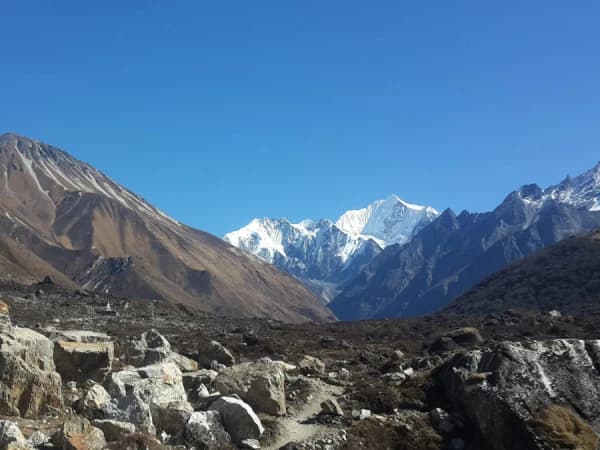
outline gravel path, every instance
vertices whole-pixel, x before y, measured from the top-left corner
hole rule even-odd
[[[310,401],[298,410],[278,421],[279,427],[279,435],[277,439],[264,447],[267,450],[276,450],[290,442],[300,442],[311,438],[317,436],[321,433],[331,432],[331,428],[317,424],[303,424],[303,422],[315,416],[321,409],[321,403],[328,399],[335,398],[341,395],[343,391],[343,387],[333,386],[325,383],[319,380],[312,379],[311,382],[313,384],[312,397]]]

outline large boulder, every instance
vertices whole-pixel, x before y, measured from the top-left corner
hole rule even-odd
[[[216,411],[200,411],[192,413],[185,427],[185,442],[189,445],[198,448],[208,450],[219,450],[228,447],[231,443],[231,436],[226,432],[222,423],[220,414]]]
[[[253,363],[243,363],[227,368],[220,373],[214,381],[213,386],[216,391],[226,395],[234,393],[248,403],[257,411],[276,416],[286,415],[285,382],[285,376],[282,365],[267,358],[263,358]]]
[[[165,431],[169,434],[181,434],[189,416],[193,410],[187,399],[186,391],[183,385],[181,371],[172,363],[165,362],[135,369],[112,373],[107,380],[106,385],[108,391],[113,397],[109,414],[105,412],[108,418],[124,420],[118,416],[118,410],[124,408],[135,412],[138,418],[126,420],[137,425],[141,429],[145,431],[150,429],[144,407],[138,403],[143,403],[149,408],[152,418],[152,428],[157,432]]]
[[[93,425],[101,430],[104,434],[106,441],[110,442],[119,441],[122,437],[135,432],[137,427],[130,423],[107,419],[98,419],[93,421]]]
[[[102,385],[92,382],[90,382],[87,386],[77,405],[77,409],[79,413],[90,419],[101,417],[104,407],[111,401],[111,397]]]
[[[103,406],[100,417],[106,420],[110,420],[134,424],[136,429],[145,433],[152,434],[156,434],[156,427],[155,427],[150,406],[142,400],[139,396],[133,393],[113,399]]]
[[[470,419],[487,443],[491,450],[508,450],[518,448],[522,450],[539,450],[551,448],[596,448],[596,435],[600,430],[600,341],[560,340],[502,343],[489,350],[476,350],[456,355],[439,369],[437,379],[454,408]],[[572,436],[571,442],[556,441],[561,436]],[[588,444],[578,441],[583,435]]]
[[[199,349],[198,356],[198,362],[202,367],[211,368],[213,360],[226,366],[231,366],[235,364],[235,359],[232,353],[218,341],[211,341],[203,348]]]
[[[154,410],[153,419],[158,434],[166,433],[167,435],[171,436],[171,442],[177,443],[182,441],[185,428],[189,418],[194,411],[190,403],[186,401],[180,401],[164,405]]]
[[[125,362],[134,366],[139,367],[153,364],[165,361],[169,359],[171,352],[171,346],[167,339],[154,329],[152,329],[143,333],[139,340],[134,340],[127,342],[124,346],[124,356]]]
[[[62,426],[59,432],[55,436],[53,440],[54,445],[63,450],[101,450],[106,446],[106,441],[103,432],[98,428],[92,426],[88,419],[76,416],[72,416]]]
[[[11,327],[0,330],[0,414],[33,418],[53,408],[61,408],[63,404],[62,394],[61,390],[62,386],[60,375],[56,373],[53,358],[53,343],[42,335],[26,328]]]
[[[198,370],[198,363],[195,361],[185,356],[175,352],[171,352],[167,360],[173,363],[183,372],[192,372]]]
[[[239,443],[247,439],[259,439],[264,431],[262,423],[250,406],[243,401],[233,397],[229,397],[225,396],[218,399],[210,405],[209,411],[217,411],[220,415],[223,425],[235,443]]]
[[[89,343],[65,341],[56,341],[54,347],[54,360],[57,370],[61,375],[64,380],[75,381],[84,381],[89,379],[100,380],[111,370],[114,354],[114,344],[111,342],[105,342]]]

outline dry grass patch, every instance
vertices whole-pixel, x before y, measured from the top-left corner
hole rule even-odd
[[[552,405],[541,412],[533,421],[534,428],[537,432],[551,448],[558,449],[585,450],[597,450],[599,441],[598,436],[586,421],[585,421],[569,407],[558,405]]]

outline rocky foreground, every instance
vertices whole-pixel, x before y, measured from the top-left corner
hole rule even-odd
[[[0,287],[0,449],[233,449],[237,448],[296,449],[597,449],[600,426],[600,340],[596,340],[600,312],[590,309],[580,316],[562,316],[558,311],[531,313],[513,311],[481,317],[440,316],[398,321],[294,325],[261,319],[239,320],[200,315],[159,303],[145,303],[78,292],[59,291],[52,286],[21,287],[14,285]]]

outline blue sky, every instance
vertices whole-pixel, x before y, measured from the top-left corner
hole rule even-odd
[[[253,217],[336,217],[342,212],[395,192],[410,202],[475,211],[491,210],[510,190],[530,181],[548,185],[592,167],[600,158],[600,3],[596,1],[452,1],[231,1],[227,2],[105,1],[23,1],[3,3],[0,30],[0,130],[17,132],[54,144],[91,163],[181,221],[219,235],[243,225]]]

